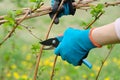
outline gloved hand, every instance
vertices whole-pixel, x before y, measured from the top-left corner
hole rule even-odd
[[[59,18],[64,15],[74,15],[76,10],[72,5],[72,2],[74,2],[74,0],[66,0],[63,4],[61,8],[58,13],[57,17],[55,18],[54,23],[57,24],[59,23]],[[58,8],[61,2],[61,0],[51,0],[52,12],[49,14],[51,18],[52,19]]]
[[[90,37],[90,31],[93,31],[89,29],[87,30],[81,30],[70,28],[69,28],[64,32],[64,36],[61,38],[58,37],[58,40],[61,41],[57,48],[55,49],[55,53],[56,55],[60,55],[61,56],[63,60],[65,60],[69,63],[74,65],[75,66],[80,65],[82,64],[82,60],[87,57],[88,54],[91,49],[96,47],[92,42],[89,37]]]

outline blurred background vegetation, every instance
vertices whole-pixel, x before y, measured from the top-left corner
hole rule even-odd
[[[32,80],[33,77],[36,59],[36,53],[39,52],[40,44],[39,45],[39,40],[34,37],[23,27],[19,28],[21,29],[17,29],[10,39],[5,42],[0,48],[0,80]],[[100,49],[92,49],[87,59],[93,64],[93,68],[92,69],[88,69],[85,65],[83,65],[79,67],[75,67],[68,63],[64,61],[63,62],[59,56],[56,66],[54,80],[95,80],[96,75],[100,67],[101,63],[101,62],[105,57],[109,51],[107,47],[105,46]],[[82,10],[77,10],[75,15],[73,16],[65,16],[60,19],[60,23],[58,25],[54,25],[50,34],[50,37],[53,37],[59,35],[57,34],[63,33],[66,28],[69,27],[77,28],[81,29],[87,25],[93,19],[91,15],[89,9],[88,11]],[[120,69],[120,57],[119,52],[120,46],[118,43],[113,50],[111,54],[108,59],[104,65],[103,69],[99,77],[99,80],[120,80],[120,75],[119,77]],[[44,40],[46,32],[47,32],[50,21],[51,21],[48,15],[44,15],[46,16],[41,16],[39,17],[26,20],[22,23],[30,27],[31,31],[38,37]],[[49,80],[55,55],[54,56],[53,50],[49,50],[51,51],[43,51],[43,53],[41,61],[39,68],[37,80]],[[31,7],[32,3],[28,0],[0,0],[0,16],[7,14],[8,12],[12,10],[19,9],[27,7]],[[92,26],[94,27],[98,27],[112,22],[119,17],[120,17],[120,6],[114,6],[106,8],[105,7],[105,12],[103,16]],[[5,28],[2,24],[0,27],[0,41],[2,41],[5,35],[11,30],[11,26],[5,26]],[[106,2],[115,1],[117,0],[100,0],[101,3]],[[50,5],[50,1],[46,0],[44,1],[45,5]]]

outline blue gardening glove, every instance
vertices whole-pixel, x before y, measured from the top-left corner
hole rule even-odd
[[[70,28],[69,28],[64,32],[64,36],[61,38],[58,37],[58,40],[61,41],[57,48],[55,49],[55,53],[56,55],[60,55],[61,56],[63,60],[65,60],[69,63],[74,65],[75,66],[80,65],[82,64],[82,60],[87,57],[88,54],[91,49],[97,47],[95,46],[94,46],[89,37],[90,30],[89,29],[87,30],[81,30]]]
[[[63,4],[61,8],[58,13],[57,17],[55,18],[54,23],[57,24],[59,23],[59,18],[64,15],[74,15],[76,10],[72,5],[72,2],[74,2],[74,0],[66,0]],[[51,18],[52,19],[58,8],[61,2],[61,0],[51,0],[52,12],[49,14]]]

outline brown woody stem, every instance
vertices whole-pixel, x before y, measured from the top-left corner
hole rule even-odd
[[[25,19],[27,19],[36,17],[45,15],[50,13],[52,10],[50,6],[42,6],[38,9],[36,9],[36,11],[30,13],[32,14],[28,15],[27,16]],[[73,6],[77,9],[79,9],[87,7],[89,8],[91,5],[96,5],[94,4],[85,4],[81,3],[73,2]],[[120,1],[115,1],[117,2],[106,2],[104,3],[105,7],[112,6],[116,6],[120,4]],[[4,20],[4,17],[6,16],[0,16],[0,25],[4,23],[5,22],[7,22],[7,20]],[[23,13],[20,15],[24,15],[29,8],[25,8],[24,10],[23,8]],[[15,19],[17,20],[15,21],[18,21],[22,18],[20,17]]]
[[[87,29],[92,25],[102,16],[103,12],[100,12],[98,16],[89,24],[84,28]]]
[[[24,20],[29,13],[29,9],[24,16],[17,22],[16,23],[12,30],[5,36],[3,40],[0,44],[0,47],[8,38],[12,37],[11,36],[15,31],[15,30],[22,21],[24,21]]]
[[[37,76],[38,69],[40,61],[42,54],[42,52],[44,47],[43,45],[40,49],[40,52],[37,58],[37,60],[34,74],[34,79],[32,80],[36,80]],[[65,0],[62,0],[59,6],[57,11],[54,16],[49,26],[49,28],[47,32],[45,40],[46,39],[48,39],[48,37],[52,28],[53,24],[54,21],[58,13],[58,12],[60,9],[64,1]],[[55,61],[54,60],[54,62],[55,62]],[[54,72],[54,71],[53,70],[53,72]]]
[[[55,56],[54,63],[52,68],[52,72],[50,78],[50,80],[53,80],[54,75],[55,67],[57,60],[58,56]]]
[[[115,45],[112,45],[112,46],[109,51],[107,55],[104,60],[103,60],[99,70],[98,72],[95,80],[98,80],[100,73],[101,72],[104,65],[104,64],[108,58],[112,51]]]

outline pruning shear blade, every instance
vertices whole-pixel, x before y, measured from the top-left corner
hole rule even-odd
[[[53,49],[59,45],[59,42],[57,38],[51,38],[49,39],[48,39],[44,41],[40,42],[40,43],[46,47],[42,48],[45,50],[48,50]]]

